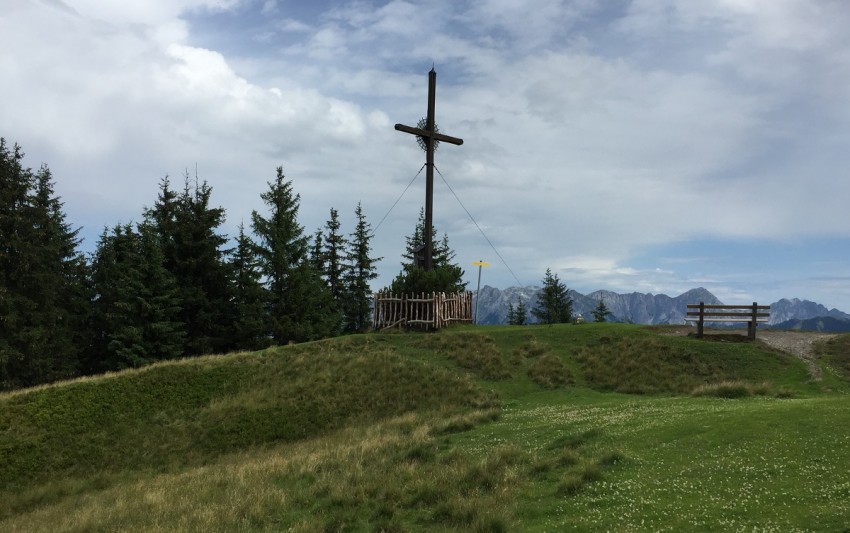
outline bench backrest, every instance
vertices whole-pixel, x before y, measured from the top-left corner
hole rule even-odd
[[[720,317],[747,318],[747,317],[760,318],[766,318],[770,316],[769,311],[771,306],[767,305],[759,305],[755,302],[751,305],[735,305],[713,304],[687,304],[687,316]],[[690,310],[695,308],[695,312]]]

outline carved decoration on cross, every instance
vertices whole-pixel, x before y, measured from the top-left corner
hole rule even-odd
[[[424,267],[426,271],[431,270],[433,263],[433,239],[432,235],[433,217],[433,175],[435,146],[439,142],[445,142],[456,145],[461,145],[464,140],[439,133],[435,124],[435,107],[436,73],[433,67],[429,73],[428,109],[424,127],[412,127],[401,124],[395,124],[395,130],[413,134],[424,144],[426,153],[426,190],[424,239],[425,250]]]

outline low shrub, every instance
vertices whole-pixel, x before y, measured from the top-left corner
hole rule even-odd
[[[598,459],[598,464],[602,466],[608,466],[612,465],[617,464],[625,460],[625,457],[622,452],[618,451],[613,451],[605,454]]]
[[[536,359],[529,367],[527,373],[532,380],[539,385],[545,388],[552,389],[561,386],[567,386],[573,382],[571,374],[560,358],[552,354],[547,354]]]
[[[547,346],[535,338],[532,337],[514,350],[514,353],[524,358],[532,358],[540,356],[547,353]]]
[[[691,394],[694,396],[711,396],[731,399],[749,397],[757,395],[763,396],[770,394],[772,388],[769,383],[762,383],[754,384],[739,380],[734,381],[727,381],[716,383],[700,385],[693,390]]]
[[[451,359],[459,366],[472,372],[483,379],[490,380],[501,380],[510,378],[511,374],[501,354],[501,350],[492,338],[484,335],[468,333],[460,334],[437,334],[429,336],[419,343],[419,347],[432,350]]]
[[[477,410],[465,414],[453,416],[443,420],[432,427],[429,434],[436,436],[465,431],[467,431],[483,423],[497,420],[501,415],[501,409],[497,408],[489,408],[491,409]]]
[[[578,433],[562,435],[552,441],[548,447],[551,450],[555,450],[563,448],[570,448],[575,449],[581,447],[586,443],[600,436],[601,432],[597,429],[592,429]]]
[[[586,444],[600,435],[599,431],[594,429],[579,433],[562,435],[553,440],[531,463],[528,472],[531,477],[538,480],[548,480],[555,484],[555,494],[562,496],[571,496],[579,492],[586,485],[602,479],[604,470],[624,460],[625,456],[619,451],[608,451],[597,457],[587,454],[584,448]]]
[[[850,379],[850,335],[839,335],[825,342],[816,344],[816,354],[823,360],[843,379]]]
[[[633,394],[690,394],[702,384],[741,381],[756,382],[792,371],[800,364],[790,356],[779,355],[751,342],[707,342],[680,337],[642,336],[635,335],[612,340],[606,343],[593,342],[579,349],[575,358],[580,367],[586,384],[593,389]],[[763,392],[751,387],[744,391],[738,391],[745,394],[769,394],[769,389]],[[727,394],[736,394],[730,389]]]
[[[570,496],[579,492],[584,485],[585,481],[582,476],[572,472],[564,476],[564,477],[558,485],[556,490],[557,494],[564,496]]]

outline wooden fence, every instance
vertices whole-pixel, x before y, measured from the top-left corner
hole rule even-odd
[[[473,300],[471,291],[450,294],[442,293],[436,293],[416,295],[396,295],[385,293],[374,293],[374,316],[373,325],[374,329],[386,329],[394,327],[412,326],[427,329],[438,329],[456,323],[471,323],[473,318],[472,306]]]

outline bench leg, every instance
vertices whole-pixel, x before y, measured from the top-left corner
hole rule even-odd
[[[697,336],[698,338],[702,338],[704,333],[704,322],[700,319],[697,324],[698,326]]]
[[[754,322],[748,322],[748,336],[750,340],[755,340],[756,338],[756,323]]]

